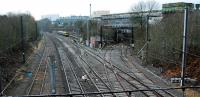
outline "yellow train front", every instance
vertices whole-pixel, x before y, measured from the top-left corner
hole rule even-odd
[[[69,35],[69,33],[65,31],[58,31],[57,33],[66,37],[70,36]]]

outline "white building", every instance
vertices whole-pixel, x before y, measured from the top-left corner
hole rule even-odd
[[[59,17],[59,15],[57,14],[49,14],[51,15],[46,15],[42,16],[42,19],[45,19],[46,18],[52,21],[56,21]]]
[[[92,15],[92,17],[100,17],[101,15],[105,15],[110,14],[110,11],[104,10],[100,10],[102,11],[94,11]]]

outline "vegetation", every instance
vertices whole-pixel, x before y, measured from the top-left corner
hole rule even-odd
[[[30,46],[29,44],[36,41],[38,38],[39,34],[37,30],[37,27],[35,19],[30,15],[26,14],[14,14],[10,13],[7,15],[0,16],[0,90],[6,85],[15,74],[18,67],[20,67],[22,63],[22,53],[21,51],[22,45],[21,46],[22,38],[23,35],[25,50],[27,52],[31,51]],[[22,36],[22,32],[21,28],[23,26],[23,34]],[[22,24],[21,26],[21,15],[22,17]],[[27,56],[27,53],[26,54]]]
[[[44,32],[50,32],[54,31],[63,30],[70,32],[72,34],[74,34],[80,36],[85,40],[87,39],[87,31],[88,31],[90,32],[90,36],[95,36],[100,34],[98,33],[100,28],[100,26],[96,20],[89,20],[81,19],[73,20],[63,19],[62,22],[63,20],[63,25],[61,26],[59,26],[60,24],[56,22],[54,23],[53,23],[48,19],[43,19],[39,21],[38,20],[39,29]],[[88,29],[87,28],[88,25]]]
[[[169,60],[174,60],[174,62],[172,63],[179,64],[181,61],[181,57],[182,51],[181,53],[182,48],[182,44],[183,28],[183,13],[177,13],[169,15],[163,17],[162,21],[158,22],[155,24],[150,26],[150,33],[151,41],[149,44],[149,52],[153,53],[158,52],[155,54],[159,54],[158,51],[160,52],[160,55],[164,56]],[[200,17],[200,13],[198,12],[191,12],[189,15],[189,30],[188,39],[189,43],[188,47],[189,53],[193,53],[198,54],[196,51],[200,48],[198,44],[200,42],[200,38],[196,38],[199,36],[199,30],[197,26],[200,24],[198,17]]]
[[[138,24],[138,25],[134,34],[135,38],[135,50],[136,54],[142,47],[146,47],[142,50],[144,54],[140,54],[147,60],[143,60],[143,61],[158,67],[162,67],[162,68],[166,75],[170,75],[172,77],[177,76],[175,77],[180,76],[180,69],[182,57],[182,52],[183,30],[183,25],[184,15],[183,11],[181,12],[177,12],[173,13],[163,14],[162,18],[152,19],[151,17],[149,21],[153,21],[155,22],[149,24],[149,37],[148,48],[143,45],[146,43],[146,20],[141,17],[144,17],[145,15],[141,13],[136,16],[133,16],[131,19],[134,24]],[[199,31],[200,31],[199,27],[200,23],[199,16],[200,18],[200,11],[198,10],[194,10],[189,12],[189,21],[188,26],[189,24],[188,41],[188,52],[187,57],[188,55],[187,66],[187,75],[198,80],[200,80],[199,71],[200,71],[199,67],[200,63],[199,57],[200,59],[200,52],[199,54],[200,47],[199,42],[200,44],[200,37],[199,39],[200,34]],[[144,1],[143,3],[136,6],[138,12],[142,12],[143,7],[145,9],[143,5]]]
[[[159,9],[159,5],[160,7],[159,3],[153,0],[149,0],[151,1],[145,1],[147,2],[141,1],[136,4],[137,5],[132,6],[132,12],[137,13],[130,18],[130,19],[134,26],[135,26],[134,31],[134,39],[135,43],[134,43],[136,48],[135,49],[136,53],[137,52],[141,50],[142,47],[143,49],[145,42],[146,44],[146,25],[147,21],[146,16],[149,15],[155,10]],[[147,12],[149,13],[144,13]]]
[[[149,23],[148,31],[149,33],[149,42],[147,42],[146,37],[146,23],[147,25],[146,15],[151,15],[152,10],[153,8],[156,4],[157,3],[153,1],[151,1],[155,3],[149,3],[141,1],[131,9],[133,12],[137,12],[139,13],[133,16],[130,19],[132,22],[136,27],[134,33],[135,46],[134,51],[138,54],[142,56],[143,61],[147,64],[152,64],[157,67],[161,67],[164,74],[165,75],[169,77],[176,77],[180,76],[181,68],[182,52],[183,30],[183,25],[184,15],[183,11],[176,12],[172,13],[167,13],[163,14],[162,18],[150,18],[149,22],[152,21],[154,22]],[[200,47],[200,40],[199,36],[200,36],[199,30],[200,20],[198,19],[200,16],[200,11],[198,10],[193,10],[189,12],[189,21],[188,26],[189,24],[188,45],[187,72],[187,76],[191,77],[200,81],[200,75],[199,77],[200,68],[198,68],[200,64],[200,51],[199,53]],[[150,13],[145,14],[144,15],[144,11],[148,11]],[[147,5],[151,6],[152,4],[152,7],[146,7]],[[138,52],[141,50],[140,54]]]
[[[21,35],[21,25],[20,16],[24,17],[23,18],[23,29],[24,35],[23,33],[25,43],[32,42],[37,39],[37,35],[39,35],[36,30],[36,23],[34,19],[31,15],[23,14],[15,15],[17,14],[10,14],[6,15],[0,16],[0,28],[1,26],[0,33],[0,53],[3,53],[16,48],[19,48],[22,40]]]
[[[40,31],[44,32],[48,32],[50,30],[50,26],[51,22],[49,19],[43,19],[39,21],[38,22],[38,26]]]

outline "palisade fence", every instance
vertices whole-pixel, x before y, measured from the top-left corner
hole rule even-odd
[[[7,52],[9,52],[13,50],[18,49],[21,47],[22,39],[24,42],[24,44],[29,44],[27,43],[32,42],[36,40],[38,35],[39,35],[37,30],[37,26],[36,22],[32,16],[25,14],[16,15],[12,14],[8,14],[10,15],[6,15],[0,16],[0,52],[1,54]],[[21,20],[22,18],[22,22]],[[22,31],[23,29],[23,33]]]

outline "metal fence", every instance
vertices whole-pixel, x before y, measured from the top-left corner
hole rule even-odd
[[[199,93],[200,87],[200,86],[196,86],[194,87],[177,87],[167,88],[163,88],[147,89],[131,90],[123,91],[119,91],[103,92],[89,92],[85,93],[71,94],[67,93],[59,94],[50,94],[34,95],[29,95],[27,96],[30,97],[40,97],[38,96],[42,97],[41,96],[45,97],[54,96],[59,96],[74,97],[79,97],[86,96],[93,97],[110,94],[114,96],[109,96],[112,97],[116,97],[115,94],[117,94],[126,93],[128,97],[133,97],[134,95],[134,93],[140,92],[144,92],[159,91],[165,91],[176,90],[180,93],[176,94],[172,94],[171,97],[199,97],[200,95],[200,91]],[[20,96],[26,97],[27,95],[22,95]]]

